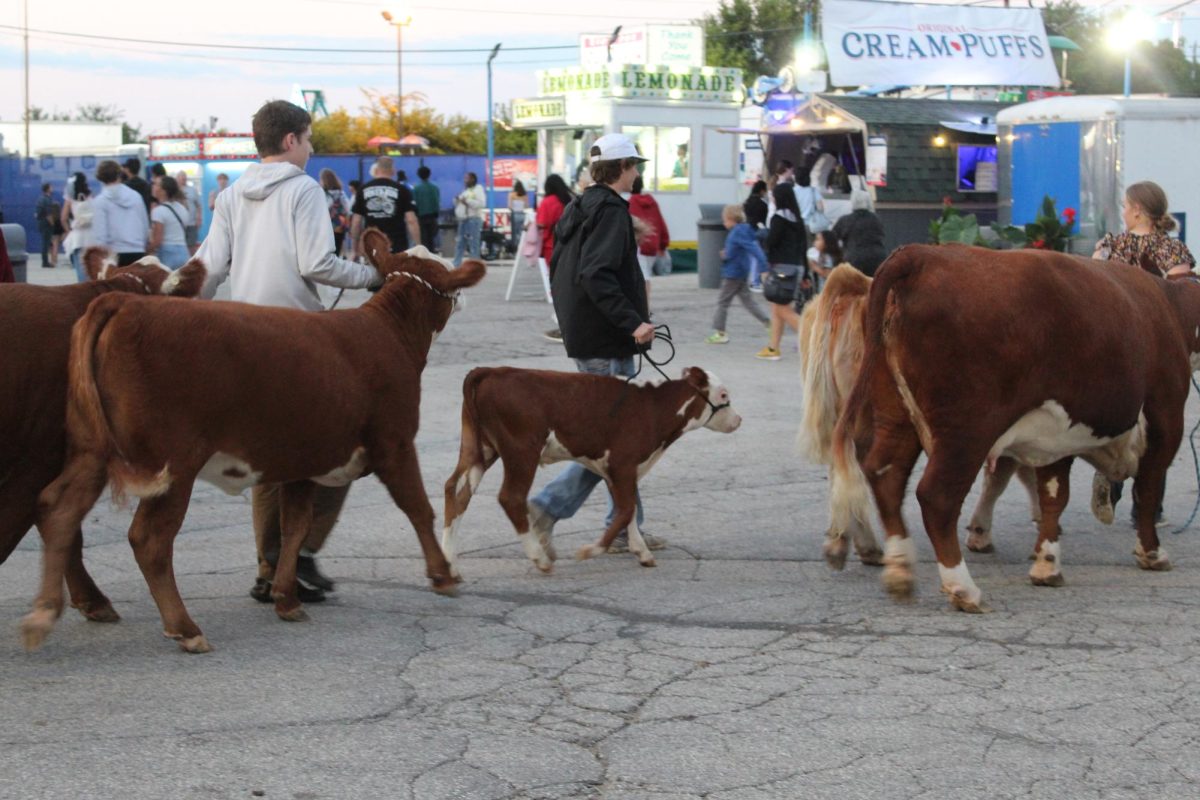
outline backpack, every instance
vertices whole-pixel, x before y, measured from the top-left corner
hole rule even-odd
[[[345,203],[344,198],[339,191],[330,205],[329,210],[331,222],[335,233],[343,233],[347,231],[348,227],[348,216],[345,209]]]
[[[94,212],[94,208],[91,199],[77,199],[72,202],[71,210],[72,214],[72,227],[80,229],[90,228],[93,224]]]

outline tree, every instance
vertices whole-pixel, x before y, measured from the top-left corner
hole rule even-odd
[[[813,14],[814,30],[820,5],[819,0],[723,0],[715,12],[705,15],[698,23],[703,26],[706,39],[706,57],[708,65],[741,68],[746,83],[752,83],[758,75],[774,76],[784,67],[793,63],[796,40],[802,32],[805,11]]]

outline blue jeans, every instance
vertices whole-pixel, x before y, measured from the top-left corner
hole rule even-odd
[[[189,251],[186,245],[160,245],[157,256],[162,264],[172,270],[178,269],[186,264],[189,258]]]
[[[459,221],[456,243],[455,254],[453,261],[455,266],[459,266],[465,256],[476,259],[480,258],[481,242],[481,235],[483,220],[477,217],[469,217]]]
[[[85,274],[82,262],[82,248],[77,248],[72,251],[69,256],[72,265],[75,271],[77,278],[77,282],[82,283],[89,281],[89,277]]]
[[[585,502],[596,485],[602,482],[603,478],[579,464],[572,462],[531,501],[537,505],[556,521],[572,517]],[[634,374],[634,357],[617,359],[575,359],[579,371],[588,374],[628,377]],[[639,492],[637,496],[636,519],[639,531],[642,527],[644,515]],[[605,523],[606,528],[612,521],[615,511],[610,493]]]

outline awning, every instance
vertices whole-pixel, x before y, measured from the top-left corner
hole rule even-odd
[[[994,117],[985,123],[976,123],[956,121],[939,121],[939,125],[950,130],[972,134],[992,136],[998,135],[997,128]]]
[[[1070,39],[1064,36],[1054,35],[1050,35],[1046,38],[1051,48],[1057,50],[1080,51],[1083,49]]]

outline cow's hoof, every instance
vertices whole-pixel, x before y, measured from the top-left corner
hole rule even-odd
[[[1133,552],[1140,568],[1144,570],[1153,571],[1169,571],[1173,568],[1165,549],[1161,548],[1146,553],[1139,542],[1135,547]]]
[[[291,622],[301,622],[308,621],[309,617],[301,603],[297,602],[290,606],[277,602],[275,609],[276,614],[281,620]]]
[[[114,623],[119,621],[120,617],[111,604],[106,601],[105,603],[92,606],[77,606],[78,609],[83,616],[90,621],[102,623]]]
[[[450,565],[449,573],[452,580],[456,583],[461,583],[463,579],[461,573],[455,563]]]
[[[882,577],[882,582],[885,589],[893,599],[902,600],[910,599],[914,595],[915,581],[912,571],[907,567],[885,566]]]
[[[20,626],[22,641],[25,650],[30,652],[38,650],[54,627],[57,615],[50,608],[37,608],[24,617]]]
[[[576,559],[581,561],[600,556],[607,552],[606,548],[596,544],[591,545],[586,545],[580,548],[576,553]]]
[[[639,558],[639,562],[641,566],[649,568],[653,568],[657,566],[656,561],[653,556],[649,556],[643,560],[644,559]]]
[[[828,566],[835,571],[841,571],[844,569],[849,549],[849,545],[845,537],[837,536],[839,537],[827,537],[823,547],[823,553]]]
[[[858,556],[861,563],[867,566],[883,566],[883,553],[878,547],[863,550],[858,550]]]
[[[447,575],[446,577],[436,577],[431,579],[431,586],[434,592],[444,596],[455,597],[458,595],[458,581]]]
[[[557,560],[557,553],[550,534],[538,532],[538,540],[547,558],[552,562]]]
[[[1061,573],[1054,573],[1046,575],[1038,575],[1030,574],[1031,583],[1035,586],[1054,587],[1060,587],[1065,585],[1065,579]]]
[[[990,613],[991,609],[982,603],[981,598],[971,599],[967,589],[962,587],[958,587],[951,590],[945,590],[949,597],[951,605],[956,609],[963,612],[975,614]]]
[[[990,554],[995,552],[995,548],[991,538],[990,532],[984,532],[972,531],[968,536],[965,543],[967,549],[972,552],[986,554]]]
[[[180,648],[187,653],[196,654],[210,653],[213,649],[202,633],[196,636],[188,638],[176,637]]]

